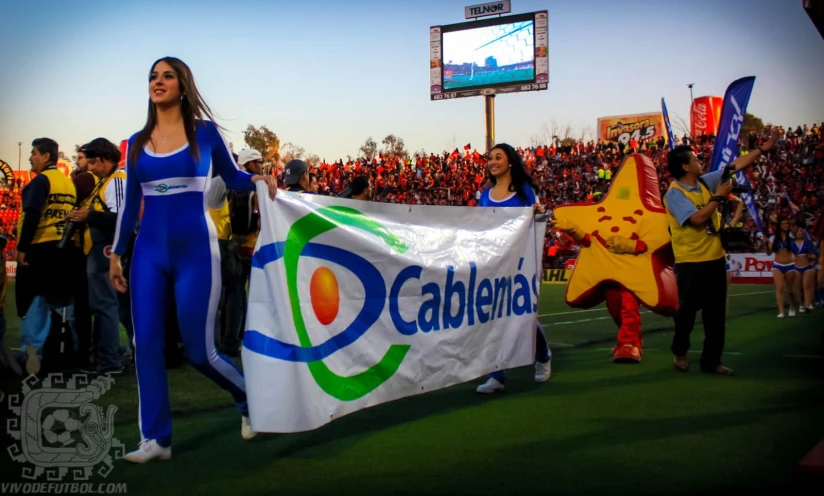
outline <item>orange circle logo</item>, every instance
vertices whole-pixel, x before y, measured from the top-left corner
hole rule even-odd
[[[333,272],[328,267],[320,267],[313,273],[310,283],[310,297],[313,310],[319,322],[324,325],[328,325],[334,321],[338,313],[340,304],[340,297],[337,279]]]

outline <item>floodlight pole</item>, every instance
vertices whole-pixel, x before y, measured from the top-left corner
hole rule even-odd
[[[494,106],[494,102],[495,94],[491,95],[485,95],[485,120],[486,134],[485,133],[486,140],[486,152],[490,151],[495,145],[495,129]]]

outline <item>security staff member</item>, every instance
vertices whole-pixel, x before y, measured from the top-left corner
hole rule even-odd
[[[679,295],[679,310],[675,317],[675,331],[671,349],[674,355],[674,365],[678,370],[687,371],[689,366],[686,355],[690,345],[689,337],[694,325],[697,312],[701,309],[705,332],[705,337],[700,366],[702,372],[729,376],[734,372],[721,362],[725,338],[726,300],[726,284],[725,251],[721,243],[720,232],[722,225],[719,207],[732,189],[732,182],[720,183],[724,168],[702,175],[702,165],[690,147],[685,145],[677,147],[668,153],[668,170],[674,179],[664,197],[672,238],[672,245],[675,257],[675,269]],[[753,153],[737,158],[732,164],[736,172],[752,164],[756,158],[774,146],[779,136],[776,132],[758,153]]]
[[[74,298],[74,324],[73,331],[77,339],[77,349],[74,359],[74,366],[82,371],[91,370],[94,353],[92,341],[92,315],[89,306],[89,294],[86,257],[82,250],[72,250],[76,253],[70,264],[73,272],[71,277],[75,285],[73,294]],[[77,168],[70,175],[77,191],[77,201],[81,203],[90,196],[98,182],[98,178],[88,171],[88,164],[84,152],[78,147],[77,156]],[[77,244],[82,246],[82,238],[86,225],[76,226]]]
[[[240,275],[240,265],[237,261],[236,244],[232,244],[232,234],[229,204],[226,200],[227,191],[224,183],[218,174],[212,180],[212,185],[210,192],[208,212],[216,228],[221,259],[221,294],[217,309],[215,321],[215,344],[223,353],[227,352],[223,348],[222,340],[226,333],[227,321],[226,303],[228,290],[232,281]],[[237,163],[239,159],[239,155],[232,153],[233,159]]]
[[[84,233],[83,247],[84,253],[87,257],[87,273],[89,305],[94,319],[93,332],[95,351],[94,355],[96,371],[102,374],[114,374],[123,371],[119,349],[119,309],[117,292],[111,284],[109,276],[110,258],[117,220],[118,213],[124,200],[126,175],[124,170],[117,167],[121,157],[119,148],[104,138],[97,138],[82,147],[88,163],[88,169],[98,180],[95,188],[80,208],[72,210],[69,214],[69,221],[78,223],[85,222],[87,227]]]
[[[73,246],[60,249],[58,244],[63,236],[69,213],[76,204],[76,189],[71,180],[57,169],[58,145],[54,140],[47,138],[33,139],[30,160],[31,170],[38,175],[22,190],[22,211],[18,223],[18,244],[16,298],[18,315],[21,319],[21,349],[25,355],[26,369],[29,374],[37,374],[40,369],[40,355],[50,330],[50,310],[59,307],[70,307],[72,287],[70,264]]]

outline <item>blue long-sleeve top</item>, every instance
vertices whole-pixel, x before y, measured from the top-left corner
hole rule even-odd
[[[195,160],[187,144],[175,151],[163,154],[153,153],[145,146],[135,164],[130,162],[127,151],[126,168],[127,174],[125,204],[118,214],[118,218],[113,252],[121,256],[125,253],[137,223],[141,202],[145,198],[141,231],[157,229],[185,229],[187,225],[195,225],[207,212],[207,199],[212,176],[215,171],[230,189],[253,191],[252,175],[239,169],[224,139],[214,123],[205,120],[198,125],[196,138],[199,149],[199,160]],[[129,139],[129,151],[133,146],[137,133]],[[169,218],[177,219],[174,224],[170,223]],[[186,219],[191,219],[191,223],[187,224]]]

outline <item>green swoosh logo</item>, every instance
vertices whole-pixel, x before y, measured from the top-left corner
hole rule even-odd
[[[305,245],[316,237],[341,225],[357,228],[380,238],[399,254],[406,251],[407,247],[403,241],[392,234],[378,222],[349,207],[333,206],[321,208],[301,218],[292,225],[287,235],[284,248],[284,260],[290,304],[300,345],[304,347],[312,346],[300,308],[300,301],[297,288],[297,271],[300,255]],[[308,362],[310,372],[321,389],[331,396],[342,401],[351,401],[361,398],[375,389],[388,379],[396,372],[409,349],[410,345],[390,345],[389,349],[379,362],[361,373],[351,376],[339,376],[328,368],[322,360]]]

